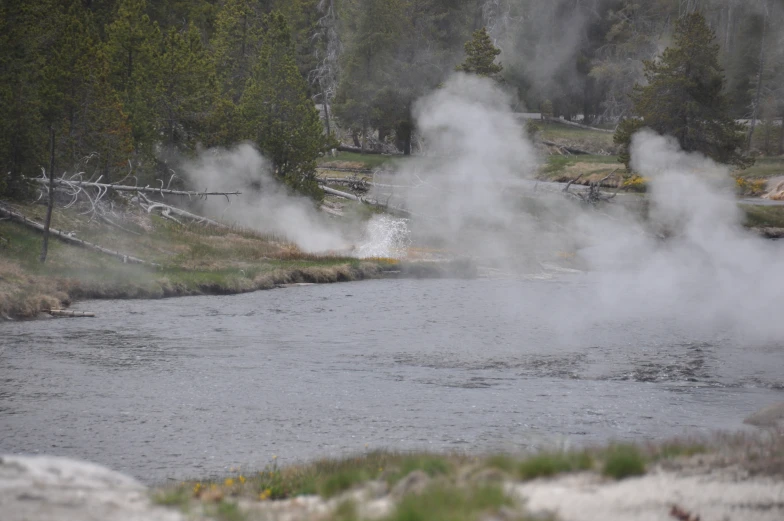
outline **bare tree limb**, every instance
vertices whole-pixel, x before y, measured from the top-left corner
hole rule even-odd
[[[162,195],[178,195],[192,197],[203,197],[217,195],[225,196],[234,195],[241,195],[239,191],[228,192],[218,191],[213,192],[205,191],[188,191],[149,187],[142,187],[83,181],[71,181],[60,178],[53,181],[58,185],[67,185],[77,187],[86,187],[97,188],[100,190],[110,190],[132,192],[156,193]],[[33,181],[40,183],[47,183],[48,180],[36,177]]]
[[[56,237],[64,242],[86,248],[95,250],[100,252],[120,259],[126,263],[142,264],[153,266],[160,266],[159,264],[147,261],[125,254],[121,252],[105,248],[93,243],[79,239],[70,234],[51,228],[49,228],[50,235]],[[23,225],[41,232],[44,232],[44,225],[29,219],[24,215],[4,207],[0,205],[0,214],[10,218],[10,219]]]

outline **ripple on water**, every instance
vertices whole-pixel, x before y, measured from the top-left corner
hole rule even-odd
[[[226,296],[178,298],[155,301],[104,301],[83,306],[101,311],[98,319],[0,323],[2,377],[0,381],[0,452],[46,452],[91,459],[149,481],[220,472],[230,466],[261,468],[275,455],[283,462],[355,452],[369,448],[515,450],[554,442],[586,443],[683,434],[683,429],[732,429],[751,411],[783,398],[784,349],[774,347],[750,348],[716,332],[707,338],[673,326],[672,320],[605,320],[569,329],[570,321],[559,315],[556,303],[565,296],[578,301],[586,288],[579,278],[553,282],[515,280],[437,281],[380,280]]]

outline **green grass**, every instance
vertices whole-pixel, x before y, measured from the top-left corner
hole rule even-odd
[[[682,457],[688,457],[708,452],[708,448],[704,443],[694,442],[675,442],[665,442],[665,443],[654,447],[651,459],[655,461],[666,460]]]
[[[160,491],[153,495],[153,502],[160,505],[179,508],[184,510],[190,502],[191,496],[188,490],[181,488],[177,488],[173,489],[167,489]]]
[[[591,155],[577,155],[567,156],[553,155],[548,157],[546,162],[542,167],[540,171],[539,177],[546,180],[561,181],[577,177],[581,173],[584,178],[594,175],[604,177],[617,169],[616,174],[621,175],[626,173],[625,167],[617,161],[617,156]]]
[[[409,494],[402,499],[395,510],[385,521],[476,521],[486,515],[491,515],[503,507],[512,507],[514,503],[513,499],[506,495],[500,486],[484,485],[462,488],[453,485],[438,483],[434,483],[420,494]]]
[[[533,456],[523,461],[518,468],[518,474],[522,479],[527,480],[543,477],[549,477],[560,473],[577,471],[590,470],[593,465],[593,460],[590,454],[586,452],[559,452],[557,453],[545,453]]]
[[[613,152],[615,148],[613,141],[613,133],[580,128],[556,122],[548,122],[548,123],[536,122],[539,126],[541,139],[551,141],[565,145],[571,145],[577,148],[584,148],[592,152],[599,152],[599,150],[603,150],[609,153]]]
[[[741,204],[740,207],[745,213],[746,217],[744,224],[749,227],[765,227],[784,228],[784,206],[770,206],[748,205]]]
[[[602,471],[603,475],[619,480],[625,478],[644,474],[646,466],[645,458],[638,448],[630,445],[617,445],[608,449],[605,453]]]
[[[42,241],[42,234],[10,221],[0,221],[0,315],[31,317],[42,311],[65,305],[72,299],[101,298],[156,298],[178,295],[235,293],[270,288],[278,284],[297,282],[332,282],[362,279],[375,275],[384,267],[377,262],[330,254],[316,255],[304,253],[294,245],[280,238],[240,228],[222,229],[197,225],[181,225],[153,216],[136,217],[147,220],[146,231],[141,235],[130,234],[90,220],[74,211],[57,208],[53,215],[53,228],[63,231],[73,231],[78,238],[161,265],[123,264],[120,259],[89,249],[65,243],[53,236],[49,243],[49,253],[45,265],[38,262]],[[21,206],[22,213],[40,222],[46,209],[40,205]]]
[[[754,165],[744,170],[738,170],[733,173],[736,175],[747,179],[758,178],[767,178],[779,176],[784,176],[784,157],[757,157]]]
[[[221,501],[216,505],[213,516],[219,521],[246,521],[247,516],[236,503],[227,501]]]
[[[367,169],[373,169],[390,162],[399,161],[404,161],[408,158],[401,156],[393,156],[377,154],[363,154],[352,152],[338,152],[336,157],[326,155],[318,159],[317,164],[321,167],[328,167],[331,165]],[[345,162],[354,163],[356,165],[340,165]]]

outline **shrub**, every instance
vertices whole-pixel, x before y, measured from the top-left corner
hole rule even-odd
[[[621,445],[612,448],[608,451],[604,462],[603,475],[617,479],[622,479],[632,476],[640,475],[645,473],[645,461],[639,450],[635,447],[627,445]]]

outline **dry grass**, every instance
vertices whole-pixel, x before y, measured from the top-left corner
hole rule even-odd
[[[278,237],[265,235],[238,227],[230,230],[199,226],[183,226],[156,217],[132,214],[121,224],[129,229],[148,230],[141,235],[134,235],[97,222],[75,212],[57,209],[53,216],[53,228],[75,232],[77,237],[159,264],[160,268],[125,264],[103,254],[52,240],[47,261],[43,266],[38,261],[41,244],[40,235],[10,221],[0,222],[0,235],[5,239],[0,247],[0,316],[32,317],[43,311],[68,305],[72,299],[117,298],[157,298],[184,295],[240,293],[300,282],[324,283],[355,280],[380,276],[391,269],[389,263],[359,260],[336,254],[315,255],[303,253],[294,245]],[[34,219],[42,219],[44,210],[42,206],[32,205],[16,208]]]
[[[615,175],[604,183],[609,186],[613,186],[623,182],[624,177],[627,173],[623,165],[618,162],[616,156],[597,156],[581,155],[579,156],[550,156],[541,171],[539,177],[548,181],[563,182],[568,182],[582,175],[578,182],[580,184],[587,184],[593,182],[597,182],[615,170]]]

